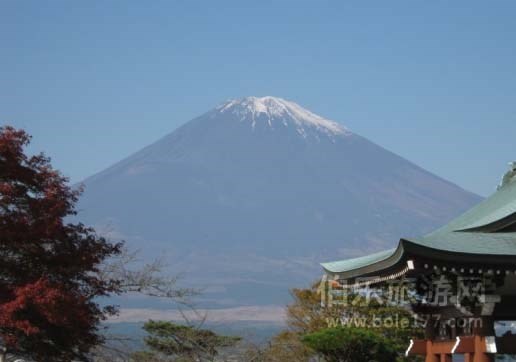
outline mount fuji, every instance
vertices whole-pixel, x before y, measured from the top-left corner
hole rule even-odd
[[[248,97],[228,101],[180,127],[156,142],[103,171],[84,180],[85,191],[79,206],[81,220],[114,239],[124,239],[133,248],[140,248],[145,256],[165,255],[173,272],[181,272],[188,283],[204,288],[204,300],[216,306],[235,306],[282,303],[288,300],[288,288],[309,285],[321,273],[317,262],[360,255],[394,246],[401,236],[422,234],[442,224],[479,201],[480,197],[428,172],[403,158],[352,132],[339,123],[323,118],[290,101],[273,97]]]

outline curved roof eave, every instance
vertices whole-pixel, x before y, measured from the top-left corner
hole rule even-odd
[[[404,257],[405,253],[423,256],[432,256],[447,260],[476,261],[491,263],[508,263],[516,265],[516,232],[500,232],[504,227],[514,224],[516,217],[516,176],[503,183],[496,192],[480,203],[442,227],[422,237],[401,239],[397,248],[358,258],[320,264],[327,273],[337,275],[343,278],[351,278],[368,275],[394,267]],[[512,165],[511,175],[516,174],[516,165]]]
[[[397,248],[383,251],[362,257],[325,263],[321,263],[322,266],[327,273],[332,274],[336,274],[343,278],[352,278],[369,274],[389,268],[397,264],[402,258],[404,253],[402,243],[400,242]]]
[[[442,227],[427,235],[428,236],[446,231],[446,232],[457,231],[466,231],[474,229],[480,229],[485,226],[492,224],[509,217],[516,213],[516,180],[499,188],[497,191],[481,202]]]
[[[494,233],[478,232],[456,231],[443,231],[438,233],[434,233],[418,238],[405,238],[401,239],[426,248],[440,250],[441,252],[474,255],[516,256],[516,233],[504,233],[500,232]]]

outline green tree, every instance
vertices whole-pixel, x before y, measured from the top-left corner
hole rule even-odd
[[[393,348],[396,352],[398,360],[403,361],[405,352],[411,338],[419,336],[421,332],[415,327],[412,312],[407,308],[390,304],[385,300],[381,298],[382,292],[378,293],[379,298],[366,299],[359,295],[347,295],[346,304],[337,304],[325,307],[321,305],[321,297],[319,293],[319,284],[315,283],[309,288],[291,290],[293,302],[287,306],[287,330],[283,331],[272,339],[268,346],[258,352],[256,348],[250,351],[251,355],[256,357],[252,361],[271,361],[275,362],[290,361],[309,361],[316,351],[308,344],[303,342],[303,337],[313,333],[334,328],[348,327],[357,330],[370,331],[384,337],[389,346]],[[328,334],[328,338],[334,335]]]
[[[327,362],[368,362],[372,361],[379,362],[391,362],[397,360],[398,354],[395,345],[392,340],[385,337],[377,331],[370,330],[362,328],[348,327],[339,327],[337,328],[329,328],[303,336],[302,341],[308,346],[319,354],[322,355]]]
[[[181,325],[166,321],[155,321],[151,320],[146,322],[143,329],[150,335],[143,340],[150,351],[137,352],[133,356],[133,361],[213,361],[218,354],[221,348],[233,346],[240,341],[240,337],[225,336],[219,335],[210,330],[197,328],[185,325]]]
[[[314,354],[314,351],[304,345],[300,338],[300,334],[287,330],[285,330],[274,336],[266,348],[262,348],[256,345],[251,345],[245,353],[243,358],[247,362],[274,362],[293,361],[298,362],[309,361]]]

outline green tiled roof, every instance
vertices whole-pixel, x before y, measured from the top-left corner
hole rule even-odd
[[[383,251],[376,253],[357,258],[325,263],[320,264],[327,270],[335,272],[342,272],[356,269],[382,261],[387,259],[393,255],[396,249],[391,249],[389,250]]]
[[[401,239],[432,249],[467,254],[475,254],[516,256],[516,232],[487,232],[486,226],[508,219],[516,222],[516,181],[514,177],[515,172],[513,169],[512,179],[506,182],[492,195],[479,204],[444,226],[429,234],[421,237]],[[378,263],[378,267],[383,266],[387,259],[395,259],[396,250],[400,249],[399,245],[398,248],[389,250],[358,258],[326,263],[321,264],[325,270],[335,273],[346,273],[351,271],[368,267]]]
[[[516,213],[516,180],[499,188],[496,192],[479,204],[440,229],[431,234],[430,235],[444,231],[453,231],[477,228],[483,226],[487,225]]]
[[[447,251],[478,254],[507,255],[516,255],[516,233],[510,233],[467,231],[469,229],[478,228],[495,222],[513,215],[516,211],[516,182],[511,182],[498,190],[492,195],[482,202],[440,229],[422,237],[405,239],[424,246]]]

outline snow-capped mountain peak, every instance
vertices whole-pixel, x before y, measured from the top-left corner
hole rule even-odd
[[[249,120],[254,130],[258,122],[266,124],[272,128],[279,124],[287,127],[292,123],[299,134],[306,136],[308,129],[315,129],[323,132],[329,135],[337,135],[352,134],[349,130],[339,123],[324,118],[311,112],[295,103],[281,98],[269,96],[261,97],[256,97],[252,96],[239,99],[235,99],[227,101],[216,108],[217,112],[223,114],[231,114],[235,115],[242,121]]]
[[[291,102],[271,97],[249,98],[230,101],[195,118],[159,140],[85,181],[86,188],[79,205],[81,221],[96,227],[107,236],[126,240],[131,248],[140,250],[149,260],[165,256],[171,267],[166,271],[176,275],[187,271],[191,288],[205,288],[204,301],[223,306],[239,306],[260,303],[285,303],[291,285],[302,285],[318,275],[320,268],[315,261],[335,258],[336,254],[351,257],[365,250],[390,247],[400,236],[424,233],[458,214],[480,199],[356,134],[348,134],[342,126],[315,115]]]

